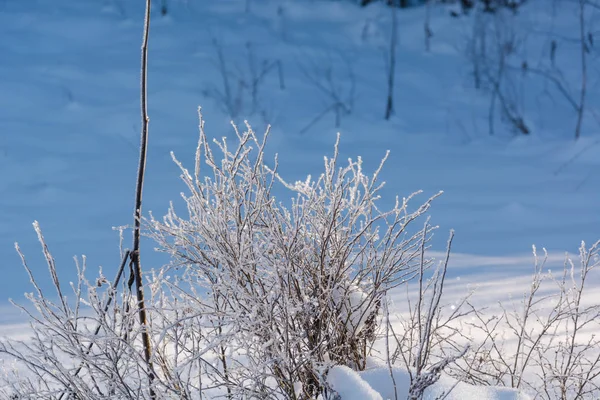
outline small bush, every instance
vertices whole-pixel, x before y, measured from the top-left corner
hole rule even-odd
[[[371,177],[364,174],[361,159],[339,166],[337,143],[333,157],[325,160],[325,172],[315,180],[292,183],[285,182],[277,173],[277,162],[272,169],[264,161],[267,133],[260,141],[250,127],[243,133],[236,132],[240,143],[231,150],[225,140],[215,143],[221,156],[216,157],[201,125],[194,175],[180,165],[189,194],[184,196],[188,214],[180,218],[173,207],[162,221],[152,219],[153,236],[173,258],[174,266],[183,268],[183,274],[193,288],[201,287],[204,294],[196,299],[194,313],[206,316],[212,325],[205,335],[207,343],[218,343],[221,374],[230,393],[245,396],[258,392],[263,399],[280,394],[287,398],[313,398],[327,391],[323,377],[332,365],[346,365],[358,370],[364,369],[380,320],[381,303],[387,291],[413,277],[419,267],[421,242],[429,239],[421,230],[409,234],[408,229],[412,222],[428,210],[432,198],[411,213],[408,208],[408,199],[398,200],[390,210],[383,211],[376,205],[382,184],[378,179],[382,164]],[[277,201],[273,194],[274,185],[281,185],[295,195],[289,207]],[[202,177],[200,171],[206,164],[209,172]],[[243,360],[230,357],[231,353],[241,355]],[[267,378],[271,378],[276,385],[271,387]]]

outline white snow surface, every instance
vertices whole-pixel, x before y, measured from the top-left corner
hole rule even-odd
[[[275,68],[264,75],[254,111],[248,96],[236,123],[247,119],[257,132],[272,124],[269,155],[279,154],[280,172],[289,182],[320,174],[323,156],[331,154],[337,132],[341,132],[341,158],[362,156],[366,169],[375,169],[387,149],[392,150],[384,172],[383,205],[421,189],[421,200],[442,190],[446,193],[433,203],[431,218],[440,228],[433,245],[442,252],[448,229],[457,231],[446,290],[450,302],[477,286],[484,294],[477,300],[484,305],[522,295],[532,271],[531,244],[549,249],[548,268],[562,268],[565,252],[575,253],[582,239],[591,244],[600,237],[600,134],[594,111],[600,109],[599,71],[590,67],[587,108],[580,141],[572,140],[576,114],[556,88],[535,77],[523,78],[518,94],[532,132],[529,136],[516,135],[497,117],[494,137],[488,134],[489,95],[474,88],[464,47],[473,25],[469,17],[450,18],[446,6],[431,9],[431,51],[425,51],[423,37],[424,6],[399,13],[399,37],[394,116],[385,122],[385,49],[389,40],[390,12],[379,4],[362,9],[345,1],[264,0],[254,1],[230,0],[172,0],[168,16],[161,17],[156,2],[150,36],[149,89],[150,140],[143,211],[162,215],[183,188],[169,154],[172,150],[183,163],[191,167],[197,139],[197,106],[202,106],[209,136],[234,138],[227,114],[213,92],[222,89],[214,42],[218,42],[233,77],[249,79],[249,51],[258,66],[274,62],[282,67],[283,90]],[[131,224],[139,138],[139,56],[144,2],[129,0],[0,0],[0,287],[0,335],[22,336],[24,317],[8,305],[8,297],[24,303],[23,293],[32,290],[12,243],[18,241],[43,289],[51,288],[45,278],[46,268],[31,223],[38,219],[65,283],[76,278],[72,255],[86,254],[92,272],[101,264],[106,275],[113,276],[119,262],[119,236],[112,228]],[[565,1],[559,13],[543,1],[531,1],[517,14],[515,28],[524,39],[519,50],[532,66],[548,58],[548,31],[560,38],[574,34],[578,13]],[[359,373],[337,366],[328,377],[345,399],[391,399],[388,370],[382,367]],[[353,112],[342,117],[336,129],[332,112],[312,123],[330,105],[326,96],[307,78],[316,67],[330,68],[336,85],[346,94],[355,80]],[[527,399],[511,391],[458,384],[448,399]],[[575,90],[579,71],[578,47],[566,44],[557,52],[557,62]],[[143,241],[145,270],[161,266],[166,259],[151,251],[152,243]],[[427,395],[431,399],[454,384],[450,378],[444,377]],[[401,389],[406,390],[406,373],[394,368]],[[597,62],[598,49],[591,50],[590,63]],[[401,304],[404,294],[401,289],[392,296]],[[590,10],[591,24],[599,12]]]
[[[346,366],[333,367],[328,376],[328,382],[334,390],[338,392],[343,400],[374,400],[405,399],[408,394],[410,379],[406,370],[399,368],[390,369],[384,366],[371,368],[362,372],[356,372]],[[530,397],[512,389],[493,387],[479,387],[460,382],[443,375],[436,384],[426,390],[423,399],[428,400],[438,399],[447,394],[446,399],[451,400],[474,399],[501,400],[530,400]]]
[[[382,400],[383,398],[381,394],[372,388],[368,382],[357,372],[345,366],[339,366],[331,369],[328,375],[328,382],[333,390],[334,389],[344,400],[349,399]]]

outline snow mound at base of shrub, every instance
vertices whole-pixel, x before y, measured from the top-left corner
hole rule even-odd
[[[345,366],[336,366],[329,371],[327,378],[329,385],[340,395],[342,400],[352,400],[356,399],[367,400],[383,400],[382,395],[372,388],[367,381],[362,378],[359,373]]]
[[[379,367],[371,368],[361,372],[357,372],[345,366],[336,366],[330,370],[327,379],[329,384],[340,396],[342,400],[382,400],[395,399],[394,382],[391,378],[389,369],[385,367]],[[495,387],[475,386],[461,382],[443,375],[436,384],[426,390],[423,400],[431,400],[443,397],[445,393],[451,392],[444,399],[451,400],[531,400],[530,397],[514,389]],[[407,399],[410,379],[407,371],[400,368],[392,368],[398,399]]]

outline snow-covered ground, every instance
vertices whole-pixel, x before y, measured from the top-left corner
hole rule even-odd
[[[341,395],[343,400],[371,400],[404,399],[410,382],[409,377],[405,370],[398,368],[393,368],[391,372],[386,366],[376,366],[365,371],[358,373],[347,367],[336,367],[329,373],[329,380],[333,388]],[[527,396],[512,389],[491,387],[477,387],[459,382],[447,377],[442,377],[435,386],[428,389],[424,395],[424,400],[432,400],[442,398],[450,400],[478,399],[493,400],[530,400]]]
[[[516,74],[514,90],[532,133],[525,137],[513,133],[497,112],[494,136],[488,135],[489,94],[473,88],[472,67],[466,54],[473,23],[471,17],[451,18],[447,7],[431,8],[431,50],[425,51],[423,32],[425,6],[398,13],[399,36],[394,115],[388,122],[383,119],[386,96],[385,55],[390,37],[390,10],[377,4],[363,9],[344,1],[288,0],[169,1],[169,14],[163,18],[156,7],[150,37],[149,85],[150,138],[144,209],[161,216],[183,188],[169,154],[173,150],[184,164],[191,165],[197,138],[197,107],[202,105],[208,135],[234,137],[225,106],[219,99],[224,92],[219,52],[228,72],[234,99],[242,81],[250,87],[254,70],[270,67],[258,85],[254,103],[247,87],[236,123],[247,119],[257,132],[273,125],[269,153],[279,153],[281,174],[292,180],[321,172],[323,155],[331,154],[337,131],[342,135],[340,151],[343,157],[363,156],[366,167],[374,170],[387,149],[392,151],[382,176],[387,182],[383,202],[423,189],[422,198],[444,191],[431,210],[432,221],[440,226],[434,246],[442,252],[448,229],[456,230],[448,293],[461,294],[474,284],[484,287],[490,302],[520,295],[532,270],[531,244],[550,250],[549,267],[561,267],[565,251],[575,253],[582,239],[590,243],[600,238],[600,127],[596,113],[600,105],[598,50],[589,51],[587,103],[580,140],[573,141],[576,113],[555,86],[539,77]],[[0,334],[19,333],[22,317],[8,306],[8,297],[20,301],[31,286],[12,244],[18,240],[35,274],[44,274],[46,269],[31,223],[38,219],[65,281],[76,279],[72,255],[87,254],[89,269],[101,265],[110,277],[119,262],[119,235],[111,228],[131,224],[139,134],[139,52],[144,2],[128,0],[4,0],[0,2],[0,295]],[[516,16],[515,28],[520,54],[531,68],[549,58],[550,37],[562,38],[555,60],[577,98],[579,62],[576,28],[577,10],[565,1],[558,9],[533,0]],[[317,86],[332,84],[352,109],[337,129],[328,94]],[[145,242],[144,269],[160,266],[164,259],[149,252],[151,242]],[[592,27],[600,14],[590,9],[589,23]]]

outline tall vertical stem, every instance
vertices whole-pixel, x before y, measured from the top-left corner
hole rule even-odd
[[[147,371],[149,383],[149,394],[151,399],[156,399],[156,394],[152,387],[155,376],[151,355],[151,345],[148,330],[148,324],[144,298],[142,271],[140,261],[140,245],[142,198],[146,161],[148,137],[148,128],[149,120],[147,110],[147,63],[148,43],[150,20],[151,0],[146,0],[146,5],[143,36],[141,51],[141,92],[140,96],[141,104],[142,129],[141,136],[139,164],[137,178],[134,217],[133,248],[131,255],[131,266],[135,281],[139,321],[142,327],[142,338],[145,361],[147,365]]]

